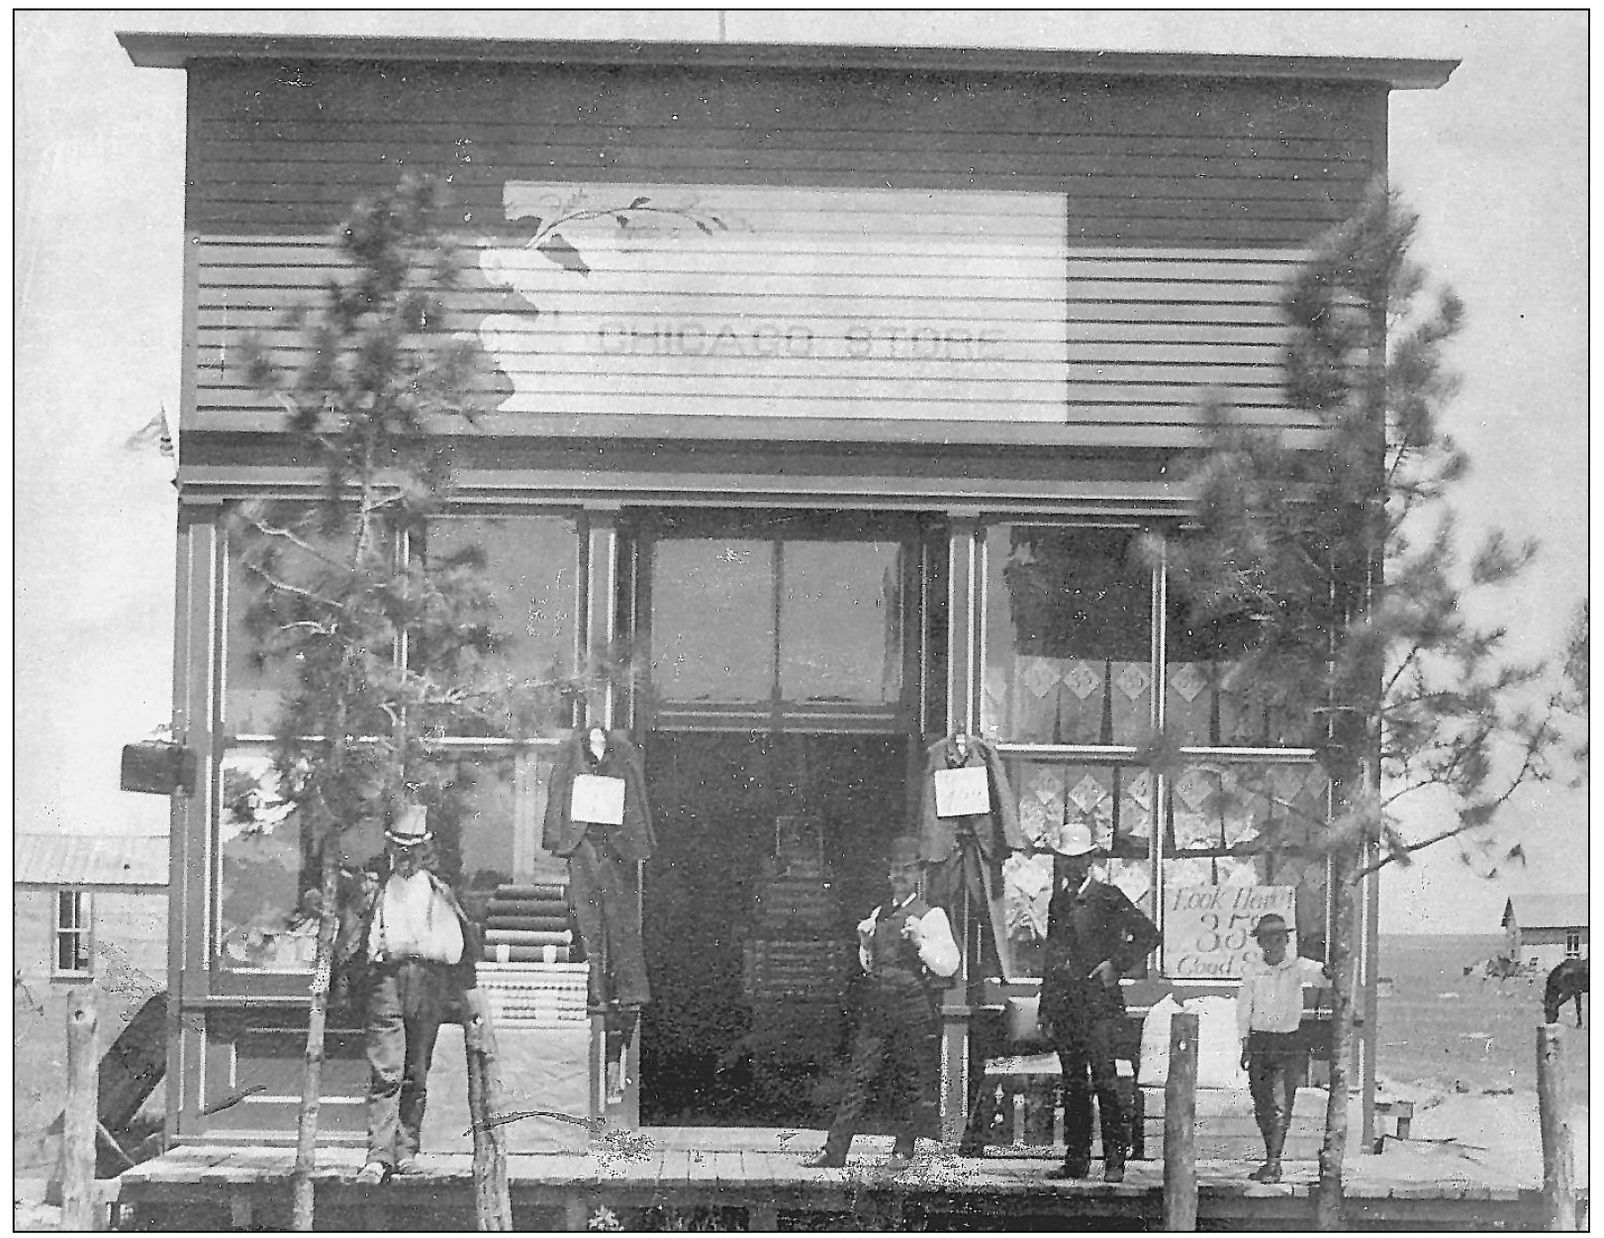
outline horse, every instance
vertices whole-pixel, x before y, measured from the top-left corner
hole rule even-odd
[[[1568,1001],[1574,999],[1578,1029],[1583,1026],[1582,1009],[1582,995],[1589,991],[1589,961],[1584,958],[1564,960],[1549,972],[1545,985],[1543,1004],[1545,1022],[1551,1024],[1558,1023],[1561,1008]]]

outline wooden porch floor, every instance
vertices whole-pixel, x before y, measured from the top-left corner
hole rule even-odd
[[[619,1213],[650,1207],[740,1209],[749,1229],[775,1231],[796,1214],[835,1214],[852,1228],[1009,1229],[1033,1220],[1074,1220],[1130,1229],[1157,1228],[1162,1214],[1162,1169],[1157,1161],[1131,1162],[1124,1183],[1062,1182],[1045,1178],[1055,1159],[1047,1149],[997,1151],[977,1160],[924,1140],[915,1162],[897,1171],[886,1166],[890,1137],[860,1136],[845,1170],[808,1169],[803,1164],[823,1143],[820,1131],[712,1128],[648,1128],[593,1136],[588,1152],[508,1156],[508,1168],[517,1228],[584,1228],[597,1207]],[[180,1148],[126,1171],[118,1181],[117,1208],[133,1205],[141,1227],[180,1219],[174,1208],[211,1208],[236,1228],[279,1228],[286,1217],[293,1148],[208,1144]],[[1350,1222],[1357,1228],[1539,1229],[1540,1184],[1491,1185],[1466,1178],[1463,1164],[1423,1165],[1418,1157],[1386,1155],[1354,1158],[1347,1171]],[[472,1229],[471,1158],[464,1154],[423,1154],[419,1171],[376,1188],[356,1186],[360,1148],[320,1149],[317,1190],[320,1225],[343,1219],[345,1227],[364,1229]],[[1199,1223],[1208,1228],[1308,1228],[1312,1218],[1313,1163],[1290,1163],[1281,1185],[1251,1183],[1252,1162],[1199,1161]]]

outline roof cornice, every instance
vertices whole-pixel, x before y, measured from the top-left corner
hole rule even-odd
[[[580,41],[392,36],[303,36],[123,31],[116,36],[134,63],[140,67],[183,68],[198,60],[490,62],[520,64],[678,66],[712,68],[780,68],[1029,73],[1113,77],[1276,79],[1383,84],[1393,89],[1434,89],[1444,85],[1460,61],[1441,59],[948,47],[913,47],[780,43],[766,44],[605,40]]]

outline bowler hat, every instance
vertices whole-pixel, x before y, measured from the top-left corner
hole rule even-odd
[[[386,840],[395,845],[406,847],[418,846],[430,842],[433,836],[427,827],[427,808],[421,804],[409,804],[401,810],[393,823],[385,832]]]
[[[894,837],[891,841],[887,859],[887,867],[900,868],[916,866],[920,863],[919,840],[913,835],[904,834]]]
[[[1262,916],[1255,925],[1251,934],[1256,938],[1272,932],[1288,933],[1288,927],[1284,918],[1278,914],[1270,913]]]
[[[1090,828],[1082,822],[1065,822],[1046,831],[1044,840],[1051,849],[1061,855],[1068,857],[1076,857],[1088,854],[1094,850],[1095,846]]]

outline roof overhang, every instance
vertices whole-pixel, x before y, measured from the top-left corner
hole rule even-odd
[[[715,69],[764,68],[996,72],[1110,77],[1272,79],[1379,84],[1394,89],[1434,89],[1444,85],[1460,61],[1441,59],[987,48],[593,40],[586,41],[377,36],[301,36],[124,31],[116,36],[136,66],[180,69],[197,60],[494,62],[507,64],[683,66]]]

